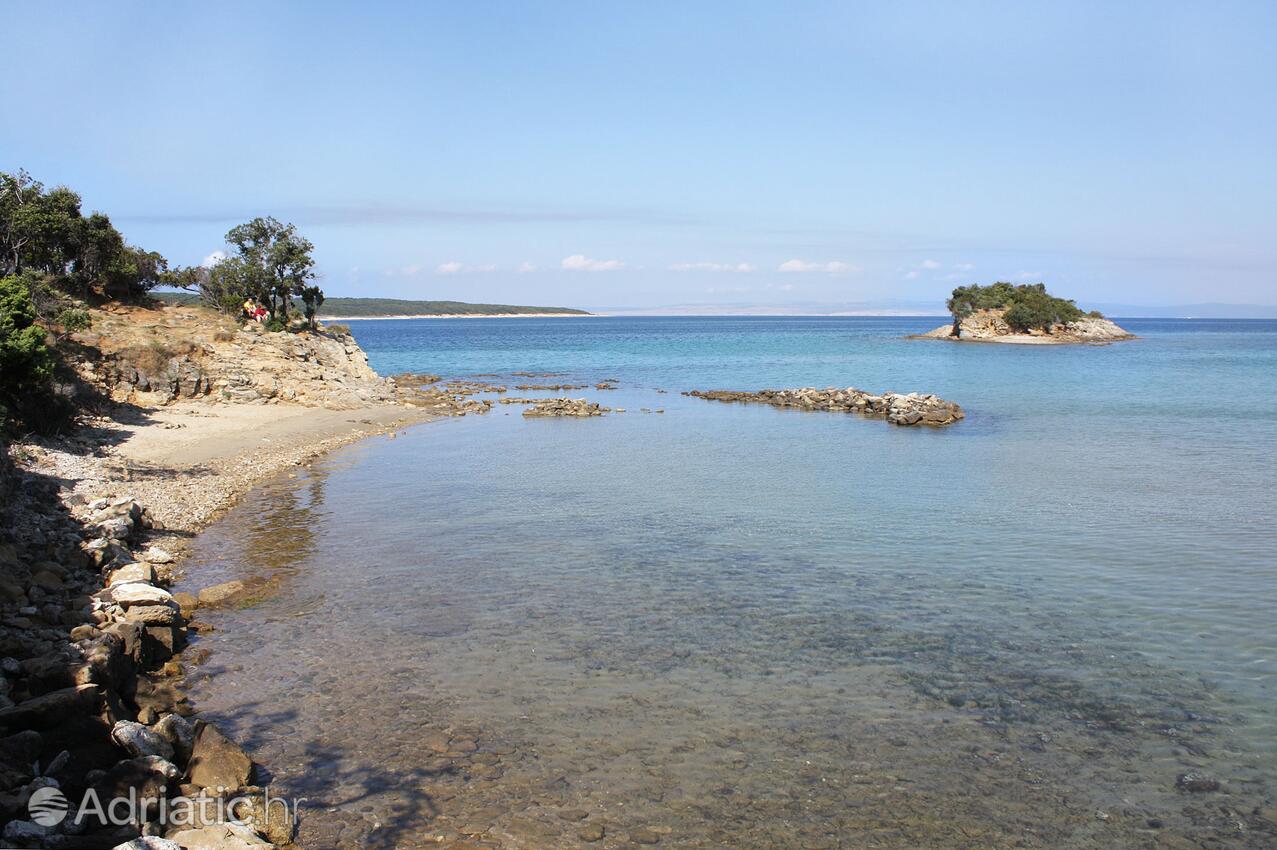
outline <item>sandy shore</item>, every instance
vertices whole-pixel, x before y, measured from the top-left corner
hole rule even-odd
[[[142,411],[135,416],[92,419],[71,439],[29,442],[21,446],[29,467],[62,479],[65,489],[89,501],[107,495],[131,495],[143,504],[163,527],[154,536],[179,554],[190,534],[201,530],[261,480],[356,440],[427,421],[434,417],[415,408],[391,404],[374,405],[354,410],[333,410],[282,404],[229,405],[188,402]]]

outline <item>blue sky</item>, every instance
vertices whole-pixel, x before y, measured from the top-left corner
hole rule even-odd
[[[229,226],[260,213],[294,221],[314,243],[325,288],[332,294],[563,304],[597,309],[681,305],[835,307],[848,304],[937,304],[956,283],[1039,278],[1081,302],[1155,305],[1212,301],[1277,305],[1277,49],[1277,2],[899,3],[604,2],[0,4],[8,33],[0,85],[0,167],[80,190],[87,207],[108,212],[130,239],[182,263],[197,263],[219,248]]]

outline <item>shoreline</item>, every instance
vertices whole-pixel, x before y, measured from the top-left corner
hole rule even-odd
[[[162,407],[114,406],[109,415],[85,416],[73,431],[53,438],[29,438],[10,441],[0,467],[4,515],[13,525],[0,540],[1,591],[10,604],[26,606],[4,620],[6,662],[0,697],[0,734],[24,743],[29,787],[60,786],[70,795],[94,790],[112,800],[133,791],[162,795],[178,808],[204,796],[226,793],[260,807],[270,776],[241,744],[229,738],[191,704],[186,689],[187,666],[203,662],[198,652],[190,656],[187,636],[206,630],[197,609],[228,602],[173,591],[194,539],[259,484],[346,445],[436,420],[441,416],[405,403],[371,403],[343,411],[292,404],[231,404],[180,402]],[[293,846],[296,812],[280,817],[266,813],[243,815],[245,826],[218,824],[168,832],[179,841],[145,846],[204,846],[232,828],[248,847]],[[5,807],[5,838],[43,838],[57,831],[19,818],[27,808],[20,802]],[[11,682],[15,671],[37,661],[40,675]],[[118,833],[101,846],[144,846]],[[23,562],[36,564],[24,582]]]

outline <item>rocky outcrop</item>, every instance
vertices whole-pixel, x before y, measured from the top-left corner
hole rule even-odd
[[[957,323],[947,324],[913,338],[981,342],[1031,344],[1101,344],[1136,338],[1109,319],[1087,316],[1068,323],[1056,324],[1048,330],[1034,329],[1027,332],[1017,332],[1002,318],[1006,310],[979,310]]]
[[[395,401],[395,385],[372,370],[364,353],[347,330],[339,326],[312,331],[267,332],[261,324],[242,325],[209,309],[173,308],[146,309],[128,308],[96,315],[92,332],[74,333],[69,339],[70,356],[84,380],[107,391],[113,399],[154,407],[182,399],[202,399],[230,403],[284,402],[339,410]]]
[[[691,391],[683,395],[724,402],[755,403],[809,410],[857,413],[865,416],[884,419],[893,424],[903,426],[946,426],[965,417],[960,405],[929,394],[907,394],[887,393],[876,395],[854,388],[838,389],[801,388],[778,390],[768,389],[756,392],[726,391]]]
[[[553,399],[537,400],[528,408],[523,411],[522,415],[526,417],[578,417],[585,418],[597,416],[601,416],[610,411],[596,403],[583,399],[555,398]]]

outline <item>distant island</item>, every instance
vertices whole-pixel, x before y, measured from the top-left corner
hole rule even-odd
[[[1135,337],[1097,311],[1084,312],[1070,299],[1063,299],[1048,293],[1043,283],[1016,285],[1006,282],[997,282],[988,286],[974,285],[954,289],[946,304],[954,322],[913,338],[959,341],[1024,344],[1059,344],[1104,343]]]
[[[323,302],[323,317],[327,319],[391,318],[400,317],[484,317],[507,316],[591,316],[587,311],[571,308],[472,303],[436,300],[408,300],[379,298],[327,297]],[[182,306],[200,304],[200,295],[189,292],[152,292],[153,296],[167,303]]]

